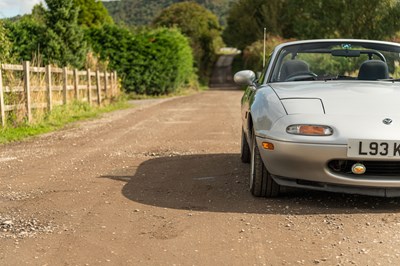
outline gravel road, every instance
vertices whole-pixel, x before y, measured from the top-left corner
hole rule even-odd
[[[135,108],[114,112],[96,120],[75,124],[64,130],[21,142],[0,146],[0,265],[318,265],[400,265],[400,229],[399,200],[295,190],[289,191],[278,199],[253,198],[247,186],[249,166],[241,163],[239,158],[240,136],[240,99],[242,92],[225,88],[172,99],[143,102]]]

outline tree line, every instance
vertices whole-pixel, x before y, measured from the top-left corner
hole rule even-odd
[[[159,16],[161,14],[162,10],[174,4],[183,2],[186,0],[160,0],[156,1],[142,0],[121,0],[117,1],[103,2],[109,13],[113,18],[116,23],[121,23],[132,26],[142,26],[151,24],[155,17]],[[224,26],[225,24],[230,5],[236,0],[191,0],[214,13],[219,19],[219,23]]]
[[[268,38],[267,47],[273,47],[277,42],[298,39],[349,38],[388,40],[396,39],[400,28],[400,0],[355,0],[351,1],[339,0],[193,0],[216,14],[223,29],[223,40],[226,44],[243,50],[242,57],[245,66],[260,67],[262,46],[263,28],[267,28]],[[156,3],[143,0],[120,0],[122,1],[105,3],[114,19],[130,25],[149,25],[154,21],[154,17],[160,16],[162,10],[176,2],[182,2],[182,0],[161,0]],[[213,57],[204,60],[209,63],[213,63]],[[172,16],[177,16],[179,21],[179,12]],[[189,23],[187,25],[195,25],[196,22]],[[220,37],[214,35],[215,39]]]
[[[196,84],[197,80],[206,84],[217,55],[217,51],[226,44],[243,50],[243,62],[250,68],[255,69],[260,67],[262,60],[262,49],[263,27],[267,29],[268,35],[267,48],[272,49],[276,43],[294,39],[334,38],[396,39],[400,30],[400,2],[396,0],[203,0],[190,1],[170,0],[153,1],[135,0],[125,0],[109,3],[92,0],[45,0],[45,4],[37,4],[30,14],[14,19],[7,19],[0,21],[0,62],[19,62],[23,60],[33,61],[40,65],[52,64],[77,68],[106,69],[118,70],[124,89],[129,92],[152,94],[163,94],[170,93],[182,86]],[[117,23],[122,12],[109,13],[104,5],[125,10],[124,20]],[[146,22],[138,22],[129,16],[137,12],[146,13]],[[217,11],[218,16],[206,7]],[[226,23],[221,26],[222,17]],[[132,9],[136,12],[127,12]]]
[[[248,62],[247,67],[261,68],[263,28],[267,28],[268,40],[272,45],[278,40],[282,41],[298,39],[350,38],[385,40],[397,40],[400,30],[400,1],[394,0],[354,0],[350,1],[340,0],[237,0],[231,7],[227,20],[227,24],[223,34],[224,40],[227,44],[243,50],[244,62]]]
[[[307,39],[324,38],[355,38],[378,39],[391,39],[400,29],[400,2],[396,0],[354,0],[350,1],[340,0],[238,0],[230,9],[227,26],[224,32],[224,40],[229,44],[242,48],[258,40],[262,39],[263,31],[263,27],[267,28],[267,32],[273,35],[285,38]]]
[[[17,19],[7,19],[0,22],[0,40],[3,44],[0,48],[0,61],[9,63],[27,60],[39,65],[53,64],[61,67],[68,66],[80,69],[84,67],[94,69],[104,70],[108,68],[117,71],[122,80],[123,87],[126,91],[141,94],[168,94],[183,86],[196,85],[199,77],[205,84],[215,57],[215,52],[222,45],[221,30],[217,17],[211,12],[195,2],[182,2],[167,8],[146,27],[132,27],[116,24],[101,2],[94,0],[45,0],[45,5],[41,4],[34,6],[31,14],[25,15]],[[172,14],[176,13],[182,14],[177,18]]]

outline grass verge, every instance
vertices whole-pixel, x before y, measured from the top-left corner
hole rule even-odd
[[[116,110],[125,109],[130,106],[125,99],[122,98],[115,102],[103,107],[91,106],[87,103],[79,102],[77,101],[65,106],[58,106],[53,109],[52,112],[45,115],[43,119],[37,123],[31,124],[24,123],[15,127],[10,127],[0,128],[0,144],[26,139],[26,138],[53,131],[60,129],[73,122],[84,120],[97,117],[104,113],[110,112]]]

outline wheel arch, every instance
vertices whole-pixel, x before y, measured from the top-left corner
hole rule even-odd
[[[246,132],[247,134],[246,138],[248,142],[249,146],[250,145],[253,137],[254,131],[255,130],[254,127],[253,117],[251,113],[251,112],[248,113],[247,122],[247,128]]]

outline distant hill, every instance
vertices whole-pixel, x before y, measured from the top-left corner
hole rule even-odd
[[[160,14],[161,10],[175,3],[184,2],[184,0],[122,0],[120,1],[108,1],[103,3],[114,20],[116,22],[125,24],[131,26],[141,26],[150,24],[154,18]],[[203,6],[215,13],[219,19],[221,25],[225,25],[226,18],[231,4],[238,0],[192,0]]]

